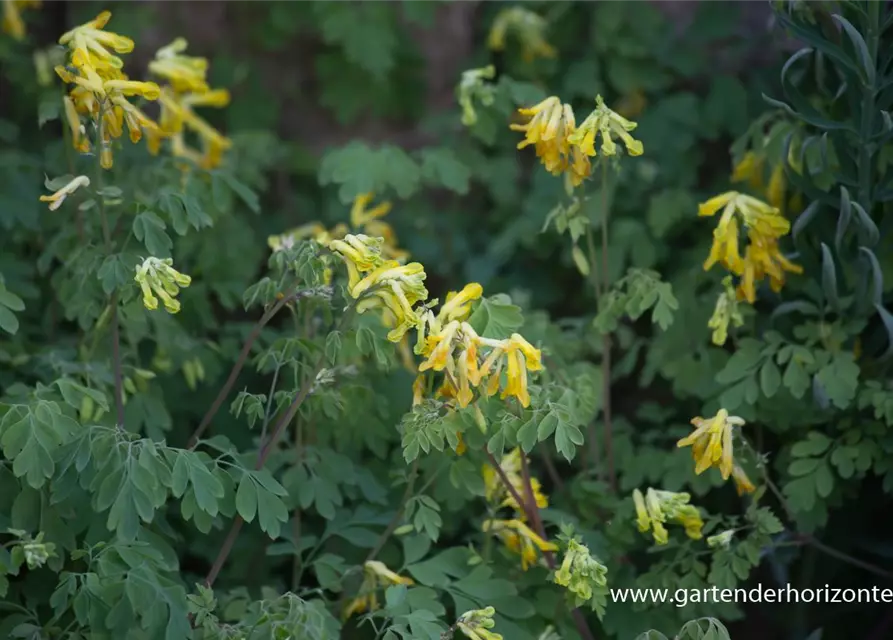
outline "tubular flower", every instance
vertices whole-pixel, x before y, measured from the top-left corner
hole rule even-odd
[[[74,178],[64,186],[53,194],[48,196],[44,195],[39,198],[41,202],[49,202],[49,210],[53,211],[59,208],[67,197],[75,192],[81,187],[86,187],[90,185],[90,181],[87,176],[81,175]]]
[[[365,611],[375,611],[378,607],[378,598],[377,591],[392,585],[410,585],[415,584],[411,578],[400,576],[389,569],[384,563],[377,561],[367,561],[364,565],[364,578],[357,596],[348,604],[343,613],[343,618],[346,619],[356,613],[361,613]]]
[[[538,550],[542,552],[559,550],[556,545],[543,539],[532,530],[520,519],[502,520],[491,520],[484,521],[482,528],[484,532],[489,532],[499,537],[509,550],[521,556],[522,570],[526,570],[538,562]]]
[[[495,614],[495,607],[489,606],[484,609],[467,611],[460,616],[457,621],[456,626],[465,636],[471,640],[503,640],[503,636],[488,630],[496,626],[493,617]]]
[[[382,238],[382,255],[386,258],[402,262],[410,256],[407,251],[399,249],[396,234],[388,223],[380,219],[390,212],[392,205],[389,201],[383,202],[368,210],[366,208],[375,196],[372,192],[359,195],[355,197],[350,213],[350,227],[356,231],[361,231],[367,235]]]
[[[570,539],[562,564],[555,574],[553,579],[555,583],[568,589],[574,596],[575,605],[580,606],[590,601],[594,594],[594,588],[605,587],[607,583],[607,567],[591,555],[587,546],[574,539]]]
[[[350,214],[350,223],[352,228],[361,228],[371,221],[385,216],[391,211],[392,204],[387,201],[381,203],[371,209],[367,210],[367,206],[372,200],[375,194],[368,192],[355,197]]]
[[[761,190],[764,184],[763,173],[765,158],[753,151],[749,151],[744,154],[739,162],[733,167],[733,171],[731,179],[732,183],[746,182],[756,190]]]
[[[745,421],[741,418],[736,416],[730,416],[725,409],[720,409],[715,417],[707,419],[699,417],[692,418],[691,422],[696,428],[692,433],[677,442],[677,447],[692,446],[692,454],[696,464],[695,473],[700,474],[713,465],[720,469],[723,479],[728,479],[732,472],[734,463],[733,452],[733,427],[745,425]]]
[[[782,256],[778,247],[778,239],[790,231],[790,222],[782,216],[777,208],[750,196],[736,192],[727,192],[711,199],[699,206],[699,217],[713,216],[722,208],[720,220],[713,234],[714,238],[710,253],[704,264],[704,270],[709,270],[714,264],[719,263],[735,275],[743,277],[738,289],[738,297],[752,303],[755,299],[755,284],[768,275],[772,289],[779,292],[785,282],[784,272],[801,273],[803,268],[792,263]],[[739,252],[739,218],[747,229],[749,243],[743,259]]]
[[[160,259],[153,257],[148,257],[136,270],[135,281],[139,284],[143,295],[144,306],[149,310],[155,310],[158,306],[158,300],[156,296],[161,299],[166,310],[170,313],[177,313],[180,309],[180,303],[176,298],[181,288],[188,287],[192,281],[190,277],[175,270],[172,266],[172,258]]]
[[[123,62],[114,52],[120,54],[132,52],[135,43],[129,38],[102,30],[111,17],[111,12],[105,11],[91,21],[77,27],[59,37],[59,43],[67,46],[70,51],[69,66],[55,66],[56,73],[65,83],[74,85],[64,103],[66,121],[72,133],[72,145],[81,153],[91,149],[79,116],[83,115],[92,119],[98,127],[100,147],[99,151],[101,167],[110,169],[113,163],[111,140],[121,137],[126,123],[131,141],[137,143],[145,132],[157,132],[157,124],[127,99],[138,96],[153,101],[159,98],[161,90],[154,82],[131,81],[122,71]]]
[[[480,373],[482,377],[490,376],[486,390],[488,395],[494,395],[498,389],[502,368],[506,369],[506,383],[500,395],[504,399],[513,395],[523,407],[527,408],[531,402],[527,386],[527,371],[534,372],[544,369],[541,362],[541,352],[535,348],[519,334],[515,333],[509,339],[500,341],[491,340],[480,338],[481,343],[493,349],[480,367]],[[492,368],[493,374],[489,374]]]
[[[567,138],[570,143],[577,146],[588,156],[596,156],[595,143],[597,134],[601,135],[601,151],[604,156],[616,156],[617,148],[612,136],[619,137],[624,144],[630,156],[641,156],[644,150],[641,142],[633,138],[629,133],[636,128],[637,124],[628,120],[606,106],[602,97],[599,94],[596,98],[596,107],[577,129]]]
[[[282,234],[267,237],[267,244],[274,252],[279,251],[293,247],[298,241],[307,239],[309,238],[324,246],[328,246],[338,231],[342,231],[340,237],[344,236],[344,228],[337,228],[331,233],[321,224],[317,222],[312,222],[290,230]]]
[[[682,525],[688,537],[696,540],[702,537],[703,522],[697,508],[689,504],[690,497],[689,493],[677,493],[648,488],[644,497],[638,488],[633,491],[633,497],[637,515],[637,524],[640,531],[644,533],[651,529],[656,543],[663,546],[668,543],[668,533],[663,523],[674,522]]]
[[[537,57],[553,58],[557,55],[555,49],[545,40],[545,32],[548,25],[544,18],[522,7],[513,7],[499,12],[494,21],[488,36],[488,47],[495,52],[505,50],[506,36],[510,33],[515,36],[521,46],[523,59],[527,62],[531,62]]]
[[[718,297],[713,314],[708,322],[708,328],[713,329],[712,338],[713,344],[720,346],[724,345],[727,339],[729,325],[736,327],[742,326],[744,321],[738,306],[738,301],[735,289],[732,285],[732,276],[726,276],[722,282],[724,289]]]
[[[735,464],[732,470],[732,478],[735,484],[737,494],[741,496],[747,493],[751,493],[755,492],[756,488],[751,481],[744,470],[739,465]]]
[[[195,113],[192,107],[208,107],[221,108],[229,105],[230,95],[227,89],[210,89],[206,81],[208,62],[205,58],[182,55],[188,45],[186,39],[178,38],[168,45],[159,49],[149,67],[150,72],[170,83],[163,88],[159,100],[161,105],[160,128],[149,140],[149,150],[154,154],[158,153],[162,138],[171,138],[171,155],[189,160],[203,169],[213,169],[221,164],[223,153],[232,146],[232,142]],[[201,153],[187,145],[184,135],[187,130],[200,138],[202,149]]]
[[[518,513],[521,519],[524,519],[524,511],[504,484],[496,471],[489,465],[483,465],[482,470],[482,475],[485,485],[485,496],[489,503],[497,503],[502,507],[510,507]],[[521,448],[517,447],[510,452],[504,455],[500,463],[500,467],[514,489],[523,498],[525,494],[525,484],[522,475],[521,455],[523,455]],[[548,507],[548,499],[541,489],[541,483],[535,478],[531,476],[531,485],[536,505],[540,509]]]
[[[40,0],[2,0],[2,30],[16,40],[22,40],[25,36],[25,24],[21,16],[21,10],[28,7],[39,7],[41,4]]]
[[[356,300],[362,297],[357,306],[357,312],[361,313],[374,308],[383,308],[393,317],[389,321],[395,326],[388,334],[388,340],[392,342],[400,342],[407,331],[418,326],[421,320],[412,306],[427,299],[428,291],[424,286],[425,274],[423,265],[417,262],[401,265],[396,261],[387,261],[370,272],[349,291]]]
[[[331,241],[327,246],[331,251],[340,256],[345,263],[348,270],[348,288],[351,292],[361,279],[363,274],[371,271],[381,265],[384,260],[382,256],[382,239],[370,237],[363,234],[347,234],[343,239]]]
[[[535,146],[536,155],[540,158],[547,171],[556,176],[566,171],[570,173],[571,181],[574,186],[578,186],[591,172],[591,165],[588,158],[579,146],[571,144],[570,139],[576,131],[575,117],[571,105],[563,104],[553,95],[532,107],[519,109],[519,114],[530,119],[524,124],[511,124],[510,129],[525,132],[525,139],[518,144],[518,149],[522,149],[531,144]]]

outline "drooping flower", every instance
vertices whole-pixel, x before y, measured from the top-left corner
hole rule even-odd
[[[170,313],[177,313],[180,309],[180,302],[176,298],[181,288],[189,287],[191,280],[190,276],[180,273],[172,267],[172,258],[160,259],[153,257],[149,257],[137,268],[134,279],[140,286],[143,296],[144,306],[149,310],[155,310],[158,306],[158,300],[156,296],[161,299],[166,310]]]
[[[710,253],[704,264],[704,270],[709,270],[714,264],[719,263],[732,273],[742,277],[738,290],[739,299],[745,299],[752,304],[755,299],[755,284],[768,275],[773,290],[778,291],[782,288],[785,279],[784,272],[801,273],[803,268],[792,263],[781,254],[778,245],[778,239],[790,231],[790,222],[782,216],[777,208],[750,196],[732,191],[712,198],[699,206],[699,216],[713,216],[722,208],[721,217],[713,234],[714,238]],[[749,243],[742,259],[740,254],[739,219],[746,229]]]
[[[690,497],[689,493],[677,493],[648,488],[644,497],[639,489],[633,490],[633,498],[637,515],[637,525],[640,531],[644,533],[651,530],[656,543],[660,545],[667,545],[669,538],[664,523],[674,522],[682,525],[688,537],[696,540],[701,538],[703,523],[698,509],[689,503]]]
[[[122,71],[123,61],[116,55],[132,52],[135,43],[129,38],[103,30],[112,14],[105,10],[94,19],[67,32],[60,37],[59,43],[67,46],[71,55],[68,66],[57,65],[54,70],[65,83],[74,85],[64,103],[66,121],[72,134],[72,143],[79,152],[86,152],[91,148],[79,116],[91,118],[98,127],[100,165],[109,170],[113,164],[111,141],[120,137],[126,124],[131,141],[137,143],[145,132],[157,132],[158,128],[155,122],[127,99],[138,96],[153,101],[159,98],[161,90],[156,83],[130,80]]]
[[[732,478],[735,484],[737,494],[741,496],[747,493],[751,493],[755,492],[756,488],[744,470],[739,465],[735,464],[732,470]]]
[[[742,156],[740,161],[736,163],[733,169],[731,179],[732,183],[745,182],[749,183],[751,187],[757,190],[761,190],[764,183],[763,174],[765,158],[753,151],[748,151]]]
[[[415,582],[407,577],[400,576],[388,568],[384,563],[375,560],[364,563],[364,578],[357,596],[348,604],[343,613],[343,618],[346,619],[352,615],[366,611],[373,611],[379,608],[378,592],[392,585],[411,585]]]
[[[607,567],[596,558],[592,556],[587,546],[572,538],[568,544],[562,564],[556,572],[553,579],[555,583],[566,588],[573,594],[575,606],[580,606],[590,601],[593,597],[596,588],[607,586]]]
[[[518,149],[522,149],[531,144],[535,147],[536,154],[541,160],[545,168],[553,175],[559,175],[565,172],[569,172],[572,184],[577,187],[591,172],[591,163],[579,145],[572,145],[570,141],[576,130],[575,118],[571,105],[563,104],[553,95],[532,107],[519,109],[520,114],[529,119],[525,124],[511,124],[510,129],[525,132],[525,139],[518,144]]]
[[[42,195],[39,199],[43,202],[49,202],[49,210],[53,211],[59,208],[67,197],[75,192],[81,187],[86,187],[90,185],[90,181],[87,176],[81,175],[72,179],[63,187],[51,195]]]
[[[577,146],[588,156],[593,157],[597,155],[595,148],[596,136],[601,136],[601,153],[606,156],[616,155],[617,147],[613,137],[618,137],[624,144],[630,156],[641,156],[644,150],[642,143],[631,136],[630,132],[636,128],[637,124],[628,120],[606,106],[602,97],[599,94],[596,98],[596,107],[582,123],[568,138],[569,142]]]
[[[499,12],[493,22],[488,38],[488,47],[495,52],[505,50],[507,35],[511,34],[515,37],[521,46],[523,59],[527,62],[531,62],[537,57],[552,58],[556,56],[556,50],[546,41],[545,34],[548,25],[544,18],[529,10],[522,7],[512,7]]]
[[[495,614],[495,607],[489,606],[484,609],[467,611],[460,616],[457,620],[456,626],[465,636],[471,640],[503,640],[503,636],[488,630],[495,626],[495,621],[493,617]]]
[[[725,409],[720,409],[715,417],[706,419],[699,417],[692,418],[691,422],[696,428],[692,433],[677,442],[677,447],[692,446],[692,454],[696,464],[695,472],[699,475],[712,466],[716,466],[720,469],[723,479],[728,479],[732,473],[734,463],[733,450],[733,427],[745,425],[745,421],[741,418],[736,416],[730,416]]]
[[[523,408],[527,408],[530,403],[528,388],[527,371],[534,372],[542,370],[541,352],[524,339],[520,334],[514,333],[509,339],[500,341],[481,338],[480,343],[493,349],[480,367],[480,376],[489,378],[487,389],[487,395],[494,395],[498,389],[502,370],[506,369],[506,383],[502,390],[500,397],[504,399],[511,396],[516,398]]]
[[[206,58],[183,55],[188,44],[185,39],[179,38],[156,52],[155,58],[149,65],[150,72],[170,83],[163,88],[159,100],[162,109],[159,120],[160,130],[149,137],[149,150],[154,154],[158,153],[162,139],[169,138],[171,142],[170,149],[173,156],[187,159],[203,169],[213,169],[222,163],[223,153],[233,145],[231,141],[195,113],[194,107],[222,108],[230,103],[230,92],[225,89],[211,89],[207,83],[206,76],[209,64]],[[187,131],[198,137],[202,146],[201,153],[187,144],[185,137]],[[188,170],[188,166],[184,165],[184,170]]]
[[[423,265],[417,262],[401,265],[396,261],[391,260],[383,263],[363,277],[357,284],[350,289],[350,294],[356,299],[360,299],[357,308],[357,313],[363,313],[369,309],[382,308],[391,314],[395,326],[388,334],[388,340],[398,343],[410,329],[418,327],[421,320],[414,307],[418,303],[427,300],[428,292],[424,285],[426,276]]]
[[[713,329],[712,338],[713,344],[720,346],[724,345],[728,337],[729,326],[739,327],[743,325],[744,319],[738,307],[738,298],[730,276],[726,276],[722,282],[724,289],[719,295],[712,315],[708,323],[708,328]]]
[[[478,118],[474,103],[476,98],[484,106],[492,105],[495,99],[495,87],[493,83],[486,81],[495,79],[496,71],[492,64],[486,67],[466,70],[462,72],[460,83],[457,89],[459,105],[462,109],[462,124],[469,127],[477,123]]]
[[[526,570],[538,562],[539,553],[558,551],[558,546],[543,539],[531,529],[521,519],[501,520],[491,519],[484,522],[482,528],[484,532],[491,533],[499,537],[509,550],[521,556],[522,570]]]

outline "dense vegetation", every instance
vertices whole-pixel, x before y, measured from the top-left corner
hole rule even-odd
[[[849,588],[893,588],[890,541],[874,523],[893,493],[893,316],[890,311],[893,102],[893,11],[879,1],[771,2],[772,26],[752,26],[750,3],[697,3],[680,19],[649,3],[467,3],[399,2],[213,3],[223,20],[186,34],[162,3],[49,3],[3,0],[0,70],[0,637],[45,639],[315,638],[531,640],[887,637],[893,624],[888,605],[726,602],[687,596],[685,605],[617,599],[617,589]],[[458,68],[438,66],[451,49]]]

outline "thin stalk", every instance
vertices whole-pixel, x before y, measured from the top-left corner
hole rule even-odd
[[[192,435],[187,446],[189,450],[193,450],[219,410],[232,388],[247,359],[251,349],[263,328],[285,305],[301,296],[303,292],[299,291],[281,299],[266,312],[255,325],[247,338],[233,367],[226,381],[209,409],[204,416],[199,426]]]
[[[546,536],[543,524],[534,498],[529,471],[525,454],[521,451],[522,472],[527,499],[524,501],[508,479],[504,471],[491,453],[486,451],[489,460],[499,476],[503,484],[527,516],[528,520],[533,524],[539,536],[545,540]],[[583,613],[577,608],[573,608],[571,614],[576,628],[582,640],[595,640]],[[544,551],[543,555],[550,570],[554,570],[556,566],[555,558],[550,551]]]
[[[120,336],[118,322],[118,294],[115,290],[110,299],[111,313],[112,351],[114,375],[116,418],[116,424],[119,429],[124,429],[123,375],[120,348]],[[100,104],[99,114],[96,123],[96,165],[95,192],[97,198],[104,244],[106,253],[110,254],[112,250],[112,244],[104,198],[102,194],[104,171],[101,161],[102,134],[105,105],[103,100]]]
[[[413,462],[404,493],[398,506],[397,510],[385,529],[380,536],[374,547],[371,549],[364,562],[368,562],[374,559],[384,546],[399,524],[404,512],[406,505],[413,494],[414,487],[418,476],[418,458]]]
[[[603,420],[605,455],[607,462],[607,472],[610,488],[616,491],[616,477],[613,444],[613,433],[611,397],[611,335],[607,333],[602,336],[602,366],[603,388],[602,408]],[[610,285],[609,262],[609,244],[608,167],[607,163],[603,157],[601,164],[602,168],[601,209],[602,217],[601,233],[602,247],[602,294],[606,296]]]

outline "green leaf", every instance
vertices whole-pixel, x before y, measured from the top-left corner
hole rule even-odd
[[[215,173],[225,182],[232,192],[236,194],[249,208],[253,213],[260,213],[260,206],[259,199],[256,193],[229,173],[224,172]]]
[[[773,397],[777,392],[781,384],[781,374],[778,367],[771,358],[767,358],[760,370],[760,384],[763,395],[769,398]]]
[[[257,511],[258,499],[258,494],[256,485],[250,474],[244,473],[240,481],[236,495],[236,509],[242,519],[249,523],[253,521]]]
[[[822,290],[824,293],[826,301],[830,303],[835,309],[839,310],[840,306],[837,283],[837,278],[834,261],[832,256],[830,250],[825,243],[821,243],[822,255]]]
[[[853,354],[848,352],[836,352],[830,362],[819,370],[816,377],[822,385],[830,400],[837,408],[844,409],[850,405],[855,397],[860,373],[860,368],[855,362]]]
[[[54,454],[78,429],[77,423],[69,417],[64,416],[56,403],[41,400],[33,407],[26,405],[15,405],[5,414],[0,422],[0,445],[6,458],[13,461],[12,469],[15,477],[24,477],[29,485],[34,488],[40,488],[53,474],[55,469]]]
[[[133,223],[133,232],[138,241],[143,242],[150,255],[155,257],[162,258],[170,257],[170,250],[173,244],[171,239],[166,232],[166,224],[158,215],[150,211],[144,211],[136,216]]]
[[[1,279],[0,282],[0,328],[13,336],[17,333],[19,326],[19,321],[13,312],[20,312],[24,310],[25,306],[21,298],[6,289]]]
[[[520,308],[512,303],[510,297],[504,294],[497,294],[488,298],[481,298],[467,321],[481,337],[495,339],[506,339],[523,325],[524,320]]]
[[[782,382],[794,398],[801,399],[810,387],[810,378],[801,364],[793,357],[788,364],[783,375]]]
[[[815,431],[811,431],[805,440],[800,441],[793,445],[791,453],[795,457],[804,457],[819,456],[826,452],[832,443],[832,440],[820,432]]]
[[[377,80],[383,80],[395,65],[395,55],[398,41],[392,7],[382,3],[347,5],[336,3],[326,3],[313,6],[325,44],[341,46],[347,60],[371,74]]]
[[[374,150],[360,141],[354,141],[345,146],[329,151],[323,157],[319,171],[319,183],[323,185],[334,184],[339,186],[338,196],[342,203],[350,205],[356,196],[369,192],[382,194],[392,189],[401,199],[409,198],[419,189],[421,180],[421,171],[416,162],[401,149],[392,145],[384,145]]]
[[[556,450],[563,455],[568,462],[572,461],[575,455],[576,447],[584,444],[584,438],[582,433],[578,427],[567,422],[559,421],[555,433],[555,440]]]
[[[761,341],[751,339],[742,339],[739,343],[738,348],[726,364],[724,368],[717,373],[715,379],[719,384],[729,384],[753,374],[764,358]]]
[[[131,255],[118,254],[112,254],[105,258],[97,273],[97,275],[101,282],[103,290],[106,294],[110,294],[120,287],[133,282],[134,269],[136,265],[136,262]]]
[[[450,190],[463,195],[468,193],[471,170],[467,165],[460,161],[453,150],[447,147],[424,148],[421,153],[421,178],[431,186],[442,186]]]

